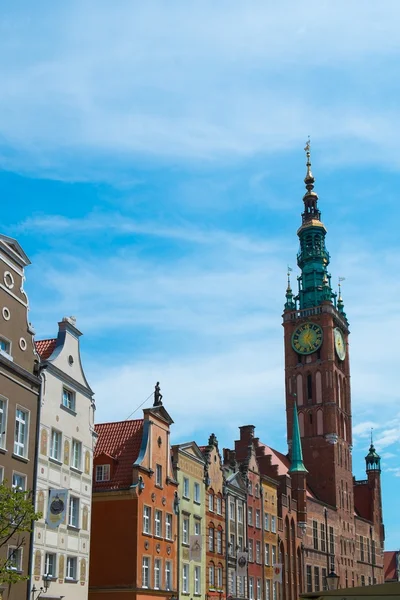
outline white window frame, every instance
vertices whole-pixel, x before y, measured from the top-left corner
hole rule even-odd
[[[253,509],[252,507],[248,507],[248,525],[252,526],[253,524]]]
[[[185,477],[183,479],[183,496],[185,499],[189,499],[190,497],[190,491],[189,478]]]
[[[162,511],[158,509],[155,509],[154,514],[154,527],[155,527],[154,531],[154,535],[157,537],[162,537]]]
[[[259,578],[257,578],[257,588],[256,592],[257,596],[257,600],[262,600],[261,581],[261,579]]]
[[[4,449],[6,448],[6,439],[7,427],[8,405],[8,399],[0,394],[0,447]]]
[[[77,581],[77,557],[75,556],[67,556],[66,567],[66,575],[65,579],[68,580],[73,581]]]
[[[213,564],[209,565],[209,586],[210,588],[214,588],[215,582],[215,568]]]
[[[182,520],[182,543],[186,545],[189,545],[189,532],[190,522],[189,517],[185,516]]]
[[[165,590],[170,591],[172,587],[172,561],[168,560],[166,560],[165,565]]]
[[[62,432],[52,427],[51,431],[49,455],[51,459],[61,462],[62,442]]]
[[[217,587],[218,589],[222,589],[223,585],[223,572],[222,567],[217,567]]]
[[[201,490],[200,485],[198,482],[194,482],[194,502],[198,504],[202,503],[201,502]]]
[[[216,496],[216,513],[219,515],[223,514],[222,513],[222,499],[220,496]]]
[[[239,523],[243,523],[243,505],[240,503],[237,508],[237,519]]]
[[[195,566],[194,569],[194,594],[196,595],[200,595],[201,593],[201,567],[199,566]]]
[[[173,539],[172,538],[172,514],[170,513],[166,513],[165,518],[165,538],[169,540]]]
[[[272,565],[273,567],[276,563],[277,559],[277,554],[276,547],[277,546],[273,545],[271,547],[271,555]]]
[[[154,558],[154,589],[161,589],[162,587],[161,575],[162,569],[162,560],[159,558]]]
[[[146,556],[142,556],[142,588],[148,589],[150,586],[150,568],[151,564],[150,557]]]
[[[214,494],[212,494],[211,491],[208,495],[208,508],[210,512],[214,512]]]
[[[26,474],[18,473],[20,472],[13,471],[12,478],[12,487],[13,489],[17,489],[20,491],[26,491],[27,487],[26,482],[27,484],[27,478]],[[17,479],[21,480],[17,484]],[[23,483],[20,486],[19,483]]]
[[[215,532],[214,527],[211,527],[210,525],[208,532],[208,544],[209,552],[214,552],[215,544]]]
[[[254,550],[253,539],[249,539],[248,542],[248,558],[249,562],[253,562],[254,558]]]
[[[23,551],[22,547],[17,548],[17,547],[10,545],[9,547],[8,545],[7,561],[9,565],[13,564],[9,560],[14,553],[15,561],[15,566],[9,566],[8,569],[16,572],[21,573],[22,571]]]
[[[257,540],[256,543],[256,563],[260,564],[261,562],[261,542]]]
[[[270,531],[270,515],[267,513],[265,513],[264,516],[264,530],[266,531]]]
[[[8,358],[12,357],[11,353],[12,345],[11,341],[9,339],[2,335],[1,337],[0,335],[0,354]],[[2,345],[3,346],[5,347],[3,349]]]
[[[76,411],[76,395],[75,391],[71,389],[64,386],[62,390],[62,406],[67,409],[75,413]]]
[[[218,529],[217,532],[217,552],[218,554],[222,554],[222,530]]]
[[[272,515],[271,516],[271,531],[272,533],[276,533],[276,516]]]
[[[144,505],[143,508],[143,533],[150,534],[152,530],[151,525],[151,507]]]
[[[260,509],[256,509],[255,514],[255,524],[256,528],[261,528],[261,513]]]
[[[73,527],[77,529],[79,528],[80,518],[80,498],[76,496],[70,495],[69,499],[68,522],[68,526]]]
[[[0,466],[0,484],[3,483],[4,479],[4,467],[2,466]]]
[[[82,463],[82,442],[73,438],[72,441],[71,466],[75,469],[81,471]],[[78,454],[77,452],[78,449]]]
[[[235,519],[235,505],[234,501],[231,500],[229,503],[229,519],[232,521],[236,520]]]
[[[182,568],[182,592],[184,593],[188,593],[189,591],[189,564],[187,563],[183,563]]]
[[[249,577],[249,600],[254,600],[254,579],[253,577]]]
[[[194,524],[194,531],[195,535],[201,535],[201,522],[199,520],[195,519]]]
[[[110,465],[108,464],[105,464],[101,465],[96,465],[96,482],[100,482],[109,481],[110,479]]]
[[[29,433],[30,411],[23,407],[16,405],[15,422],[14,445],[14,455],[26,458],[27,456],[29,444]],[[26,415],[24,420],[19,414],[19,413]],[[21,428],[23,428],[23,433],[21,437]]]
[[[162,469],[162,465],[158,464],[156,464],[156,485],[160,487],[162,487],[163,482]]]
[[[265,543],[265,564],[266,566],[270,566],[271,557],[270,556],[270,545],[269,543]]]
[[[53,578],[56,578],[57,570],[57,557],[56,553],[46,552],[45,556],[44,569],[44,575],[47,575]],[[50,562],[52,567],[51,569],[50,567]],[[50,561],[50,556],[52,560]]]

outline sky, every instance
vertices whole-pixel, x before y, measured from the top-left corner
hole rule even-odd
[[[34,4],[13,0],[0,13],[0,174],[1,232],[17,238],[33,263],[26,271],[31,320],[39,338],[55,337],[59,319],[73,314],[82,333],[82,357],[87,376],[96,395],[97,422],[140,417],[157,380],[161,384],[164,404],[173,418],[172,442],[194,440],[203,445],[214,431],[221,447],[231,447],[241,424],[254,424],[261,440],[286,453],[282,316],[288,264],[297,276],[296,258],[305,172],[304,142],[311,136],[312,164],[331,260],[332,282],[343,276],[343,296],[351,330],[350,343],[354,445],[352,466],[356,477],[363,480],[371,429],[381,460],[387,550],[400,547],[397,499],[400,493],[400,392],[398,381],[400,214],[398,197],[400,160],[400,71],[399,2],[362,0],[291,2],[208,0],[182,2],[78,0],[65,3],[38,0]]]

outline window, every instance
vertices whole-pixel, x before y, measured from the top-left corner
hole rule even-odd
[[[320,525],[320,548],[322,552],[326,552],[326,536],[325,525],[326,524],[322,523]]]
[[[252,507],[249,507],[248,510],[248,523],[249,525],[253,525],[253,511]]]
[[[201,525],[200,521],[196,520],[195,519],[194,530],[195,535],[200,535],[201,533]]]
[[[278,596],[277,586],[277,582],[274,582],[273,585],[273,600],[277,600]]]
[[[257,528],[261,528],[261,514],[259,509],[256,509],[256,520],[255,524]]]
[[[77,579],[77,559],[78,558],[69,556],[68,558],[67,556],[66,573],[66,579],[75,580]]]
[[[376,559],[376,545],[375,540],[373,540],[371,541],[372,551],[372,564],[375,565]]]
[[[5,354],[10,355],[11,350],[11,346],[9,341],[2,337],[0,337],[0,351],[3,353],[7,353]]]
[[[221,497],[217,496],[216,499],[216,510],[217,514],[221,515],[222,513],[222,501]]]
[[[275,565],[277,561],[276,550],[276,546],[272,545],[271,550],[272,548],[272,565]]]
[[[270,527],[269,520],[269,514],[267,513],[265,513],[264,518],[264,527],[265,531],[269,531]]]
[[[254,540],[250,539],[248,541],[248,550],[249,550],[248,554],[248,558],[249,562],[253,562],[253,541]]]
[[[314,566],[314,591],[319,591],[320,589],[320,576],[319,567]]]
[[[4,479],[4,467],[0,466],[0,484],[3,483]]]
[[[172,539],[172,514],[166,514],[165,523],[165,537],[170,540]]]
[[[149,577],[150,561],[149,557],[143,557],[142,560],[142,587],[144,588],[148,588],[149,586]]]
[[[82,445],[82,443],[78,441],[73,439],[72,442],[72,467],[80,471],[81,467]]]
[[[256,561],[257,563],[261,563],[261,543],[260,541],[256,541]]]
[[[237,510],[238,517],[238,521],[239,523],[243,523],[243,508],[242,504],[239,504]]]
[[[309,565],[307,565],[306,568],[306,580],[307,592],[312,592],[312,567]]]
[[[201,593],[201,570],[200,566],[195,566],[194,571],[194,594],[196,595],[200,595]]]
[[[327,573],[327,569],[323,567],[322,570],[321,574],[322,580],[322,585],[323,591],[327,591],[327,579],[326,581]],[[354,581],[353,583],[353,588],[354,586]]]
[[[184,477],[183,480],[183,497],[185,498],[189,498],[190,493],[189,490],[189,479],[186,477]]]
[[[243,551],[243,536],[238,536],[238,542],[239,550],[242,551]]]
[[[24,491],[26,490],[26,475],[21,474],[14,472],[13,471],[12,483],[12,487],[19,490]]]
[[[69,512],[68,525],[77,528],[79,527],[79,498],[72,496],[70,496],[69,503]]]
[[[230,501],[229,504],[229,519],[233,521],[234,521],[235,515],[235,505],[233,501]]]
[[[27,453],[28,441],[28,412],[18,408],[16,410],[15,432],[14,449],[14,453],[19,456],[25,457]]]
[[[222,554],[222,532],[221,530],[217,530],[217,553]]]
[[[185,517],[182,522],[182,540],[183,544],[189,544],[189,518]]]
[[[110,480],[110,465],[105,464],[107,465],[97,465],[96,468],[96,480],[97,482],[108,481]]]
[[[160,589],[161,587],[161,559],[155,557],[154,562],[154,589]]]
[[[318,522],[314,520],[313,521],[313,548],[317,550],[318,550]]]
[[[189,565],[187,564],[183,564],[182,569],[182,592],[184,593],[188,593],[189,589],[188,590],[189,570]]]
[[[271,518],[271,531],[272,533],[276,533],[276,517],[272,515]]]
[[[334,536],[334,530],[332,526],[329,526],[329,543],[330,549],[329,547],[329,552],[332,557],[335,553]],[[334,568],[331,569],[334,571]]]
[[[143,506],[143,532],[149,534],[151,533],[151,508],[147,506]]]
[[[194,485],[194,502],[199,503],[200,505],[201,499],[200,484],[197,482],[195,482]]]
[[[165,589],[167,590],[171,590],[172,584],[172,576],[171,578],[172,570],[172,566],[171,561],[166,561],[165,568]]]
[[[228,550],[230,556],[233,556],[235,551],[235,536],[234,534],[230,534]]]
[[[261,600],[261,579],[257,579],[257,600]]]
[[[162,535],[162,512],[163,511],[155,509],[155,530],[154,532],[155,536],[161,537]]]
[[[222,569],[223,568],[219,567],[217,569],[217,586],[220,590],[222,588],[223,584],[223,574]]]
[[[214,574],[215,576],[214,569],[214,565],[210,565],[209,568],[209,587],[214,587],[215,583],[215,579]]]
[[[56,555],[52,553],[46,553],[45,557],[44,574],[52,577],[56,577]]]
[[[213,527],[209,527],[209,550],[210,552],[214,552],[214,529]]]
[[[361,575],[361,586],[365,586],[365,576],[363,575]]]
[[[257,483],[255,486],[255,494],[256,498],[259,498],[259,486]]]
[[[75,412],[76,403],[75,400],[75,393],[69,389],[63,388],[62,403],[63,406],[74,412]]]
[[[213,512],[214,508],[214,497],[212,493],[209,493],[208,498],[209,511]]]
[[[265,565],[269,566],[270,564],[270,545],[267,543],[265,543]]]
[[[163,482],[162,475],[162,466],[158,464],[156,464],[156,485],[162,487]]]
[[[15,571],[21,572],[22,570],[22,548],[9,547],[8,550],[8,568]]]
[[[58,431],[52,428],[51,432],[50,453],[50,457],[55,460],[60,461],[61,461],[61,442],[62,436],[61,432]]]
[[[254,579],[255,578],[251,577],[249,579],[249,596],[250,600],[254,600]]]
[[[363,561],[365,560],[364,549],[364,541],[363,536],[360,536],[360,560]]]
[[[244,577],[242,576],[237,576],[238,582],[238,592],[240,597],[242,597],[244,594]]]
[[[265,582],[265,600],[271,600],[271,595],[270,597],[271,591],[270,593],[271,588],[270,584],[271,584],[270,580],[266,579]]]
[[[249,495],[253,495],[253,485],[251,480],[249,480],[248,483],[248,493]]]
[[[4,399],[0,398],[0,447],[5,449],[6,445],[5,441],[6,429],[6,421],[7,403],[6,399]]]

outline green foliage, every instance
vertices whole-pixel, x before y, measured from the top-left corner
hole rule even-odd
[[[0,583],[12,584],[28,578],[19,572],[18,560],[18,556],[25,543],[26,538],[32,530],[34,522],[43,516],[39,513],[35,513],[33,501],[31,492],[9,487],[5,481],[0,486],[0,550],[0,555]],[[9,546],[13,548],[13,552],[9,554],[8,549]]]

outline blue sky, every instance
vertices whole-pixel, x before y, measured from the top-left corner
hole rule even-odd
[[[262,440],[285,452],[285,429],[282,312],[288,262],[294,269],[305,172],[304,142],[311,135],[313,168],[324,221],[333,279],[344,276],[343,295],[351,329],[352,396],[354,429],[354,473],[364,478],[364,460],[371,426],[382,461],[387,548],[398,548],[400,536],[396,504],[400,491],[399,443],[400,427],[400,392],[397,378],[399,319],[399,171],[400,3],[308,1],[307,6],[293,2],[187,2],[84,1],[64,3],[36,2],[34,8],[15,0],[0,16],[0,187],[2,231],[18,238],[31,259],[26,285],[31,305],[31,317],[39,337],[54,336],[59,318],[74,314],[83,333],[82,349],[87,375],[96,393],[98,421],[125,419],[151,392],[156,381],[160,380],[166,406],[175,420],[173,441],[205,441],[214,430],[222,446],[232,446],[240,425],[252,422]]]

